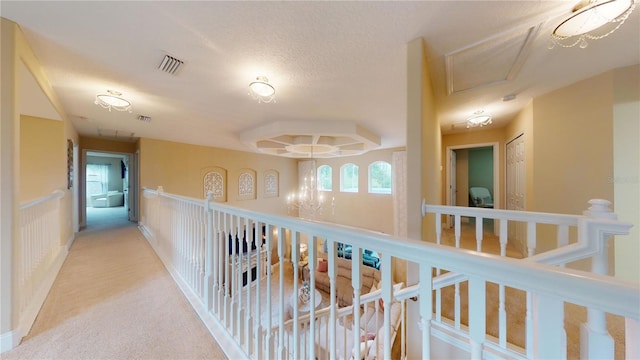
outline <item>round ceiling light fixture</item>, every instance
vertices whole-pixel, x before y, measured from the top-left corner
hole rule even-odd
[[[579,44],[580,49],[588,46],[587,39],[592,40],[601,39],[611,34],[621,27],[626,20],[633,11],[635,7],[636,0],[584,0],[574,6],[571,15],[557,26],[551,35],[551,42],[549,47],[553,48],[556,44],[563,47],[572,47]],[[600,34],[592,33],[591,32],[611,24],[608,31],[603,29]]]
[[[490,114],[485,114],[483,110],[479,110],[473,113],[475,114],[467,119],[467,128],[477,127],[481,127],[486,126],[492,124],[492,115]]]
[[[250,89],[249,94],[260,103],[261,102],[268,103],[275,102],[275,89],[269,82],[267,76],[258,76],[255,81],[250,83],[249,86]]]
[[[130,113],[132,112],[131,107],[131,102],[123,98],[121,93],[117,91],[113,90],[107,90],[106,93],[98,94],[96,95],[95,104],[101,106],[106,109],[110,110],[114,109],[118,111],[127,111]]]

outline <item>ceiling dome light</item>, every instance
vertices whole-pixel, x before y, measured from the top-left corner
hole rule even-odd
[[[250,90],[249,94],[260,103],[261,102],[268,103],[275,102],[275,89],[272,85],[268,83],[268,78],[264,76],[258,76],[255,81],[250,83],[249,86]]]
[[[481,127],[486,126],[492,124],[492,115],[488,114],[484,114],[484,110],[480,110],[475,112],[474,111],[474,115],[468,118],[467,121],[467,128],[477,127],[479,126]]]
[[[131,107],[131,102],[121,97],[122,93],[114,90],[107,90],[107,93],[97,94],[94,104],[101,106],[106,109],[110,110],[114,109],[118,111],[127,111],[130,113],[132,112]]]
[[[615,32],[626,20],[633,11],[635,7],[636,0],[583,0],[574,7],[570,16],[556,27],[551,35],[551,42],[549,48],[553,48],[556,44],[563,47],[572,47],[579,44],[580,49],[588,46],[586,39],[595,40],[603,38]],[[606,32],[599,34],[591,34],[591,32],[609,24],[616,24],[613,28]]]

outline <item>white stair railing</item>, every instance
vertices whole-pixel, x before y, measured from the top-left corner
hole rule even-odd
[[[66,255],[66,250],[61,241],[61,219],[60,200],[64,195],[64,191],[56,190],[50,195],[21,204],[19,210],[20,231],[15,243],[14,264],[15,264],[14,283],[15,297],[16,301],[15,306],[19,321],[17,340],[26,335],[31,327],[50,289]]]
[[[592,273],[606,275],[608,270],[608,260],[607,243],[613,235],[627,234],[632,224],[620,223],[609,207],[611,204],[608,200],[594,199],[589,201],[590,207],[581,215],[570,215],[449,206],[422,204],[423,217],[428,213],[435,214],[436,243],[441,243],[443,229],[440,220],[444,216],[454,216],[455,247],[459,248],[462,231],[461,218],[465,217],[473,220],[475,224],[476,251],[482,252],[484,221],[488,219],[498,223],[500,248],[500,256],[506,256],[506,249],[508,242],[508,227],[523,223],[527,224],[527,261],[549,264],[563,267],[572,262],[591,258]],[[606,328],[606,314],[598,309],[588,309],[588,321],[581,329],[581,337],[586,340],[581,345],[581,353],[600,358],[614,356],[614,343]],[[438,276],[434,281],[436,292],[436,320],[442,322],[442,289],[454,285],[454,326],[458,331],[461,327],[460,321],[461,304],[459,288],[468,281],[468,275],[449,272],[445,275],[440,275],[443,269],[436,269]],[[532,357],[534,350],[534,326],[540,325],[534,321],[535,307],[540,306],[540,301],[534,303],[533,293],[526,293],[526,342],[525,347],[528,357]],[[507,349],[507,313],[505,308],[506,296],[504,285],[498,284],[499,297],[498,322],[498,346],[502,349]],[[535,255],[537,244],[537,230],[540,225],[556,227],[556,248]],[[569,234],[572,227],[577,235],[577,240],[569,245]],[[562,309],[558,308],[556,319],[562,319]],[[476,298],[480,294],[470,292],[468,298]],[[559,339],[567,339],[563,331]]]
[[[570,303],[636,320],[640,317],[640,288],[606,276],[539,263],[513,259],[389,236],[364,230],[242,210],[205,200],[197,200],[144,189],[143,203],[144,217],[140,227],[209,329],[231,358],[310,358],[323,357],[318,341],[322,333],[331,350],[346,342],[335,330],[341,318],[353,327],[359,325],[346,320],[361,317],[360,306],[371,296],[381,297],[387,305],[395,298],[403,303],[410,297],[416,297],[421,318],[408,318],[407,322],[420,325],[423,332],[421,348],[426,352],[421,357],[435,356],[434,337],[445,338],[445,334],[455,331],[458,337],[457,345],[472,357],[524,358],[561,357],[567,352],[563,342],[563,304]],[[521,350],[487,336],[486,303],[487,283],[528,293],[534,305],[529,307],[533,340]],[[477,301],[469,301],[467,325],[447,328],[445,321],[432,320],[432,294],[445,283],[443,278],[434,275],[437,268],[468,279],[468,291]],[[311,297],[308,314],[287,319],[287,307],[292,306],[291,314],[299,314],[298,301],[288,302],[300,289],[298,260],[300,246],[303,242],[307,245],[309,256],[309,280],[313,289],[317,281],[316,262],[321,242],[327,242],[328,275],[331,285],[329,293],[323,294],[321,306],[316,306],[315,297]],[[338,243],[351,245],[354,257],[352,263],[360,263],[363,248],[381,254],[381,289],[378,295],[360,294],[359,266],[349,274],[337,268]],[[398,260],[418,264],[420,281],[405,290],[393,291],[392,264]],[[400,357],[404,352],[392,353],[390,310],[385,305],[381,327],[375,339],[383,345],[381,358]],[[351,277],[351,288],[356,296],[351,307],[339,308],[336,295],[345,290],[339,283],[344,276]],[[395,339],[401,346],[415,348],[415,344],[407,343],[402,328]],[[204,249],[204,264],[200,260],[200,249]],[[354,343],[359,333],[352,332]],[[335,358],[333,352],[327,357]]]

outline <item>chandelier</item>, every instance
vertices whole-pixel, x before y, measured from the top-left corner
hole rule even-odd
[[[288,212],[293,212],[297,210],[299,217],[313,219],[319,214],[322,214],[322,211],[326,204],[326,198],[322,186],[318,184],[317,171],[313,157],[313,150],[311,150],[311,160],[305,163],[301,164],[300,168],[308,167],[306,169],[302,169],[304,176],[300,185],[298,192],[291,193],[287,197]],[[334,198],[332,198],[330,204],[332,212],[334,207]]]
[[[484,114],[484,111],[480,110],[475,112],[474,111],[474,115],[468,118],[467,121],[467,128],[477,127],[479,126],[481,127],[486,126],[492,124],[492,116],[489,114]]]
[[[94,104],[101,106],[106,109],[110,110],[114,109],[118,111],[127,111],[130,113],[132,112],[131,107],[131,102],[121,97],[122,93],[114,90],[107,90],[107,93],[97,94]]]
[[[592,40],[596,40],[601,39],[611,34],[620,28],[634,10],[636,0],[583,0],[574,7],[570,16],[556,27],[551,35],[550,49],[558,45],[562,47],[572,47],[577,45],[581,48],[585,48],[588,46],[587,39]],[[599,32],[591,33],[596,29],[605,28]]]
[[[262,102],[266,103],[275,102],[275,89],[269,82],[267,76],[258,76],[255,81],[250,83],[249,86],[250,90],[249,93],[254,99],[258,100],[258,103]]]

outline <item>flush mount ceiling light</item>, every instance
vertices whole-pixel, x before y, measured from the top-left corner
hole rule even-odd
[[[584,0],[575,5],[570,16],[556,27],[551,35],[551,42],[548,48],[553,48],[556,44],[562,47],[572,47],[579,44],[580,49],[588,46],[587,39],[592,40],[601,39],[611,34],[621,27],[626,20],[633,11],[635,7],[636,0]]]
[[[481,127],[489,125],[492,123],[492,116],[489,114],[485,114],[484,111],[480,110],[475,112],[474,111],[474,115],[468,118],[467,121],[467,128],[477,127]]]
[[[122,93],[114,90],[107,90],[107,93],[97,94],[94,103],[101,106],[106,109],[110,110],[114,109],[118,111],[127,111],[130,113],[132,112],[131,107],[131,102],[121,97]]]
[[[268,78],[265,76],[258,76],[255,81],[250,83],[249,86],[250,89],[249,94],[260,103],[262,102],[266,103],[275,102],[275,88],[268,82]]]

